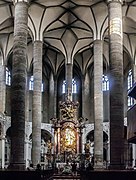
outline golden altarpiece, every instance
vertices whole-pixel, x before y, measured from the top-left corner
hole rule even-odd
[[[60,102],[59,105],[59,119],[54,118],[52,119],[53,123],[54,133],[54,154],[58,155],[57,159],[61,161],[66,162],[66,160],[73,160],[77,155],[81,153],[82,149],[81,145],[82,135],[82,130],[83,128],[82,123],[81,123],[83,118],[78,118],[78,110],[79,104],[78,102],[74,102],[68,99],[64,102]]]

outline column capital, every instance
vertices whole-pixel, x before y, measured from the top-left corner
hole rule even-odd
[[[12,0],[14,4],[21,2],[30,3],[31,0]]]
[[[94,39],[93,44],[96,42],[97,43],[102,43],[104,41],[101,39]]]
[[[35,39],[34,41],[33,39],[33,43],[43,43],[43,40],[38,39],[40,40]]]
[[[118,2],[122,4],[123,4],[123,0],[107,0],[107,4],[111,2]]]

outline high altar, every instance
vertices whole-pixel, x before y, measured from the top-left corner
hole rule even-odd
[[[82,118],[78,119],[77,114],[79,104],[78,102],[74,102],[68,99],[64,102],[60,102],[59,105],[59,119],[54,118],[53,120],[52,118],[53,123],[54,133],[54,154],[58,155],[57,156],[56,158],[58,161],[65,162],[68,160],[70,161],[74,159],[80,154],[82,150],[81,147],[81,141],[82,129],[83,127],[81,122],[82,120]]]

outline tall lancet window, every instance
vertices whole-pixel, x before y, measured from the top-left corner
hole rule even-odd
[[[72,93],[77,93],[77,81],[74,79],[72,79]],[[62,92],[63,94],[66,93],[66,80],[63,80],[62,87]]]
[[[72,79],[72,93],[77,93],[77,83],[75,79]]]
[[[127,81],[127,85],[128,93],[132,87],[133,83],[133,78],[132,69],[130,69],[128,73]],[[128,96],[127,101],[128,99],[128,108],[130,108],[134,103],[134,99],[132,97]]]
[[[105,75],[103,75],[102,84],[102,90],[104,91],[108,91],[109,89],[109,80],[107,76]]]
[[[33,76],[31,76],[29,82],[29,90],[33,90],[34,79]]]
[[[64,94],[66,91],[66,80],[63,80],[62,87],[62,93]]]
[[[11,74],[8,68],[6,66],[6,85],[10,86],[11,84]]]
[[[34,82],[34,78],[35,77],[31,76],[29,82],[29,90],[33,90]],[[43,92],[44,86],[43,88],[43,84],[42,82],[41,88],[41,92]]]

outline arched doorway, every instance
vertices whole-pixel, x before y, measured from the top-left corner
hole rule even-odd
[[[11,148],[10,150],[11,146],[11,127],[9,127],[6,132],[6,136],[5,139],[6,137],[5,142],[5,167],[9,167],[8,166],[10,163],[10,154]]]
[[[42,165],[44,169],[49,166],[48,158],[47,156],[49,143],[53,144],[51,145],[55,144],[53,142],[53,138],[51,134],[47,130],[43,129],[41,129],[41,167]],[[28,154],[30,155],[28,155],[30,163],[29,164],[31,163],[31,158],[32,142],[32,132],[29,137],[30,144],[28,148]],[[53,146],[51,148],[51,160],[53,160],[53,154],[52,156],[53,152]]]
[[[108,147],[108,137],[107,132],[106,134],[103,130],[103,161],[106,162],[107,162]],[[86,137],[86,143],[90,142],[88,143],[90,143],[90,154],[92,158],[94,154],[94,130],[93,130],[91,131],[90,131]]]

